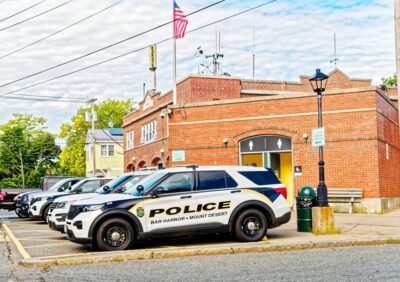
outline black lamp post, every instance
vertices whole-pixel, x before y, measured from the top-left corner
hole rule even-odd
[[[317,69],[315,74],[309,79],[313,89],[317,94],[318,104],[318,127],[321,128],[323,127],[322,118],[322,94],[325,90],[327,82],[329,77],[320,71],[320,69]],[[317,205],[320,207],[328,207],[327,186],[326,188],[325,180],[324,165],[323,146],[319,146],[319,182],[317,190]]]

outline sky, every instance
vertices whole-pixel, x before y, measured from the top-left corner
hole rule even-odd
[[[235,77],[252,78],[252,55],[255,48],[256,60],[255,78],[263,80],[281,80],[298,81],[300,75],[311,75],[317,67],[327,74],[333,69],[333,34],[336,32],[338,67],[352,78],[372,78],[374,84],[379,85],[382,77],[392,75],[395,71],[395,55],[393,1],[389,0],[278,0],[261,8],[200,30],[186,34],[185,38],[177,40],[177,76],[179,80],[191,74],[197,74],[201,63],[206,65],[211,62],[194,54],[200,45],[207,55],[215,51],[215,35],[217,30],[222,34],[222,72],[226,72]],[[172,20],[172,1],[156,0],[74,0],[56,9],[18,25],[12,25],[67,2],[67,0],[46,0],[32,8],[8,19],[7,17],[37,3],[42,0],[0,0],[0,86],[85,54]],[[146,48],[115,60],[41,85],[1,97],[5,93],[49,79],[149,45],[172,36],[172,24],[165,26],[108,49],[41,74],[0,88],[0,124],[11,118],[13,113],[26,113],[46,118],[51,132],[58,133],[61,123],[69,121],[79,107],[86,104],[79,102],[39,102],[3,98],[18,95],[37,95],[82,98],[96,97],[101,101],[107,99],[132,99],[137,102],[143,98],[143,83],[149,86],[148,52]],[[217,5],[188,17],[189,23],[187,31],[266,2],[257,0],[251,1],[227,0]],[[165,93],[172,88],[172,42],[168,41],[158,45],[157,89]],[[30,47],[3,58],[7,54],[68,26],[116,3],[118,4],[72,27]],[[177,0],[179,6],[187,14],[218,1]],[[210,75],[206,68],[199,69]]]

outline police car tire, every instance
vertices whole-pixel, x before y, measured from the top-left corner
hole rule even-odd
[[[29,217],[28,214],[25,213],[18,208],[15,210],[15,212],[19,218],[27,218]]]
[[[235,222],[234,230],[236,238],[240,241],[245,242],[254,242],[259,241],[266,235],[267,231],[267,219],[265,215],[260,211],[256,209],[248,209],[240,213]],[[252,231],[246,228],[247,224],[252,224],[258,230],[254,235],[248,234]]]
[[[43,221],[45,221],[47,224],[47,221],[48,213],[50,209],[50,205],[49,205],[44,209],[42,217]]]
[[[98,248],[102,251],[116,251],[125,250],[129,249],[132,244],[134,237],[134,232],[133,228],[128,221],[121,218],[112,218],[103,222],[100,226],[97,232],[96,237],[96,243]],[[117,246],[113,246],[107,242],[106,235],[114,229],[124,232],[124,236],[125,238],[123,243]]]

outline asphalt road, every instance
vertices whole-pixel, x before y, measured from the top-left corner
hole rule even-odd
[[[400,281],[400,245],[394,245],[311,250],[301,251],[215,256],[191,257],[171,259],[135,261],[73,266],[54,267],[47,269],[33,269],[16,266],[12,244],[0,241],[0,253],[5,255],[0,256],[0,281],[124,281],[243,281],[364,281]]]

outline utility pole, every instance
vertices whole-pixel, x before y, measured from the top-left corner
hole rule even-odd
[[[398,103],[398,107],[400,104],[400,54],[400,1],[398,0],[394,0],[395,16],[394,15],[395,25],[395,38],[396,58],[397,78],[397,85]],[[400,120],[400,109],[399,111],[399,122]],[[400,127],[400,122],[399,125]]]
[[[87,101],[88,104],[91,104],[91,112],[88,112],[88,114],[86,117],[86,121],[90,121],[92,125],[91,142],[92,151],[93,171],[93,176],[97,175],[96,174],[96,156],[95,141],[96,143],[95,134],[95,122],[97,119],[97,117],[94,106],[95,106],[95,102],[98,100],[96,98],[92,98]]]

